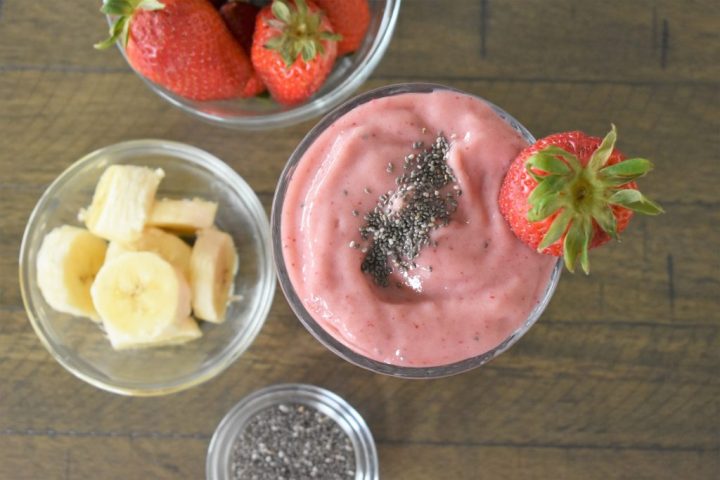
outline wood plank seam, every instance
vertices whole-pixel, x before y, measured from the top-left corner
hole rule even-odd
[[[661,41],[661,45],[660,65],[663,70],[666,69],[667,64],[668,60],[668,53],[670,46],[669,44],[670,40],[669,23],[667,19],[663,19],[662,26]]]
[[[399,439],[391,439],[379,437],[375,439],[378,445],[409,445],[475,448],[479,447],[486,448],[548,449],[571,450],[598,450],[631,451],[686,452],[709,453],[720,452],[720,447],[690,446],[666,446],[655,444],[620,445],[614,444],[573,444],[551,443],[517,442],[469,442]],[[180,433],[157,432],[79,431],[72,430],[64,431],[47,430],[43,431],[28,429],[23,431],[10,429],[0,430],[0,436],[37,437],[65,437],[88,438],[96,437],[103,438],[124,438],[133,439],[142,438],[182,440],[211,440],[211,435],[199,433],[184,434]]]
[[[481,58],[486,58],[487,52],[486,43],[487,39],[487,35],[488,11],[488,4],[489,0],[481,0],[480,7],[480,54]]]
[[[666,267],[668,280],[668,294],[670,313],[671,319],[674,319],[675,315],[675,285],[674,274],[673,255],[668,252],[667,257]]]
[[[498,82],[540,84],[546,83],[561,85],[616,85],[639,86],[675,86],[698,87],[720,87],[720,81],[708,80],[656,80],[610,79],[575,79],[560,77],[519,77],[497,76],[469,76],[463,75],[457,76],[435,75],[412,75],[412,81],[423,82],[462,82],[466,81],[479,82]],[[0,65],[0,72],[10,73],[15,72],[29,71],[80,74],[93,73],[104,74],[108,73],[134,75],[136,74],[127,67],[83,67],[68,65],[48,65],[16,64]],[[370,80],[381,81],[408,81],[408,77],[404,75],[388,74],[372,75]]]
[[[209,440],[211,435],[200,433],[184,433],[131,431],[127,432],[117,431],[78,431],[74,430],[58,431],[50,429],[45,430],[25,429],[27,430],[5,429],[0,431],[0,436],[35,437],[77,437],[82,438],[91,437],[114,438],[132,438],[175,439]]]
[[[536,449],[581,450],[601,450],[624,451],[646,451],[671,452],[720,453],[720,447],[716,446],[709,447],[699,446],[677,447],[652,444],[625,445],[609,444],[600,444],[596,445],[588,444],[535,443],[531,442],[522,443],[516,442],[464,442],[421,440],[399,440],[379,438],[376,443],[382,445],[413,445],[467,448],[503,448]]]

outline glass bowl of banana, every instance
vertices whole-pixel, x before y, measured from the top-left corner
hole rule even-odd
[[[65,170],[45,191],[30,216],[20,251],[20,285],[25,308],[35,332],[55,359],[74,375],[99,388],[119,394],[143,396],[168,394],[194,386],[220,374],[248,348],[265,322],[274,294],[275,278],[271,258],[268,219],[260,201],[244,180],[224,162],[204,151],[187,145],[161,140],[138,140],[113,145],[89,154]]]

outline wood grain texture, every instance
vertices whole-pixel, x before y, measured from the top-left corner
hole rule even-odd
[[[719,465],[718,459],[710,454],[680,451],[670,452],[581,448],[519,448],[512,446],[433,445],[399,444],[379,442],[381,453],[381,477],[402,480],[453,478],[489,478],[503,480],[522,478],[544,478],[602,480],[609,478],[621,480],[653,480],[659,478],[713,478]],[[146,478],[169,480],[181,478],[204,478],[204,465],[193,460],[205,453],[207,438],[172,438],[136,436],[66,435],[59,434],[48,437],[39,435],[15,436],[5,439],[3,445],[10,461],[0,465],[0,478],[11,478],[15,480],[34,480],[38,478],[63,479],[67,478],[121,480],[137,477],[137,465],[143,465]],[[616,470],[617,463],[626,466],[621,473]],[[687,472],[697,473],[697,477],[686,477]],[[433,459],[429,462],[417,462],[421,458]]]
[[[668,210],[662,218],[636,218],[622,242],[591,254],[592,276],[565,275],[543,319],[510,351],[483,368],[456,377],[414,383],[375,375],[342,362],[306,333],[278,292],[265,327],[249,351],[222,375],[198,388],[163,398],[126,398],[98,391],[64,371],[43,348],[26,319],[17,282],[17,260],[22,233],[33,206],[48,184],[73,161],[96,148],[134,138],[162,138],[194,144],[222,158],[248,181],[269,211],[276,180],[288,156],[315,121],[275,131],[242,133],[203,124],[163,102],[139,81],[116,52],[96,53],[89,46],[107,31],[94,1],[66,0],[61,8],[49,1],[0,0],[0,379],[0,479],[203,478],[207,444],[220,418],[244,395],[269,384],[292,381],[313,383],[341,394],[363,414],[377,439],[383,479],[720,479],[720,193],[717,163],[720,145],[720,4],[711,0],[684,1],[460,0],[404,0],[396,35],[381,65],[362,90],[394,82],[418,80],[443,82],[486,98],[508,110],[538,136],[574,128],[602,135],[613,121],[619,126],[620,148],[627,153],[653,159],[657,170],[640,184]]]

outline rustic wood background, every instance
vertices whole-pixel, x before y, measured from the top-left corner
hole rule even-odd
[[[246,356],[218,378],[190,391],[161,398],[127,398],[99,391],[72,376],[52,360],[32,331],[22,306],[17,279],[19,242],[31,209],[47,185],[69,164],[91,150],[128,139],[155,137],[187,142],[214,153],[235,168],[257,190],[268,211],[277,177],[288,155],[314,121],[268,133],[242,133],[204,124],[161,101],[136,78],[116,51],[97,53],[90,46],[107,32],[95,0],[0,0],[0,467],[1,479],[203,479],[207,444],[220,418],[245,394],[272,383],[294,381],[317,384],[341,394],[365,416],[376,438],[383,479],[720,479],[720,99],[720,3],[716,0],[575,1],[571,0],[405,0],[393,43],[366,88],[402,81],[422,80],[446,83],[487,98],[511,112],[537,135],[575,128],[602,135],[613,121],[618,125],[622,150],[654,159],[657,171],[641,185],[668,210],[662,218],[636,219],[622,243],[592,254],[593,276],[565,275],[545,316],[514,348],[487,366],[456,377],[432,381],[404,381],[375,375],[345,363],[321,347],[298,323],[279,292],[264,329]]]

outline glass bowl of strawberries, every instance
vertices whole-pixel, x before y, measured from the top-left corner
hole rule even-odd
[[[101,50],[117,44],[128,63],[153,91],[175,106],[203,120],[231,128],[257,130],[287,126],[321,115],[350,97],[372,72],[381,60],[390,42],[399,12],[400,0],[104,0],[101,11],[107,15],[110,26],[110,37],[94,45]]]

